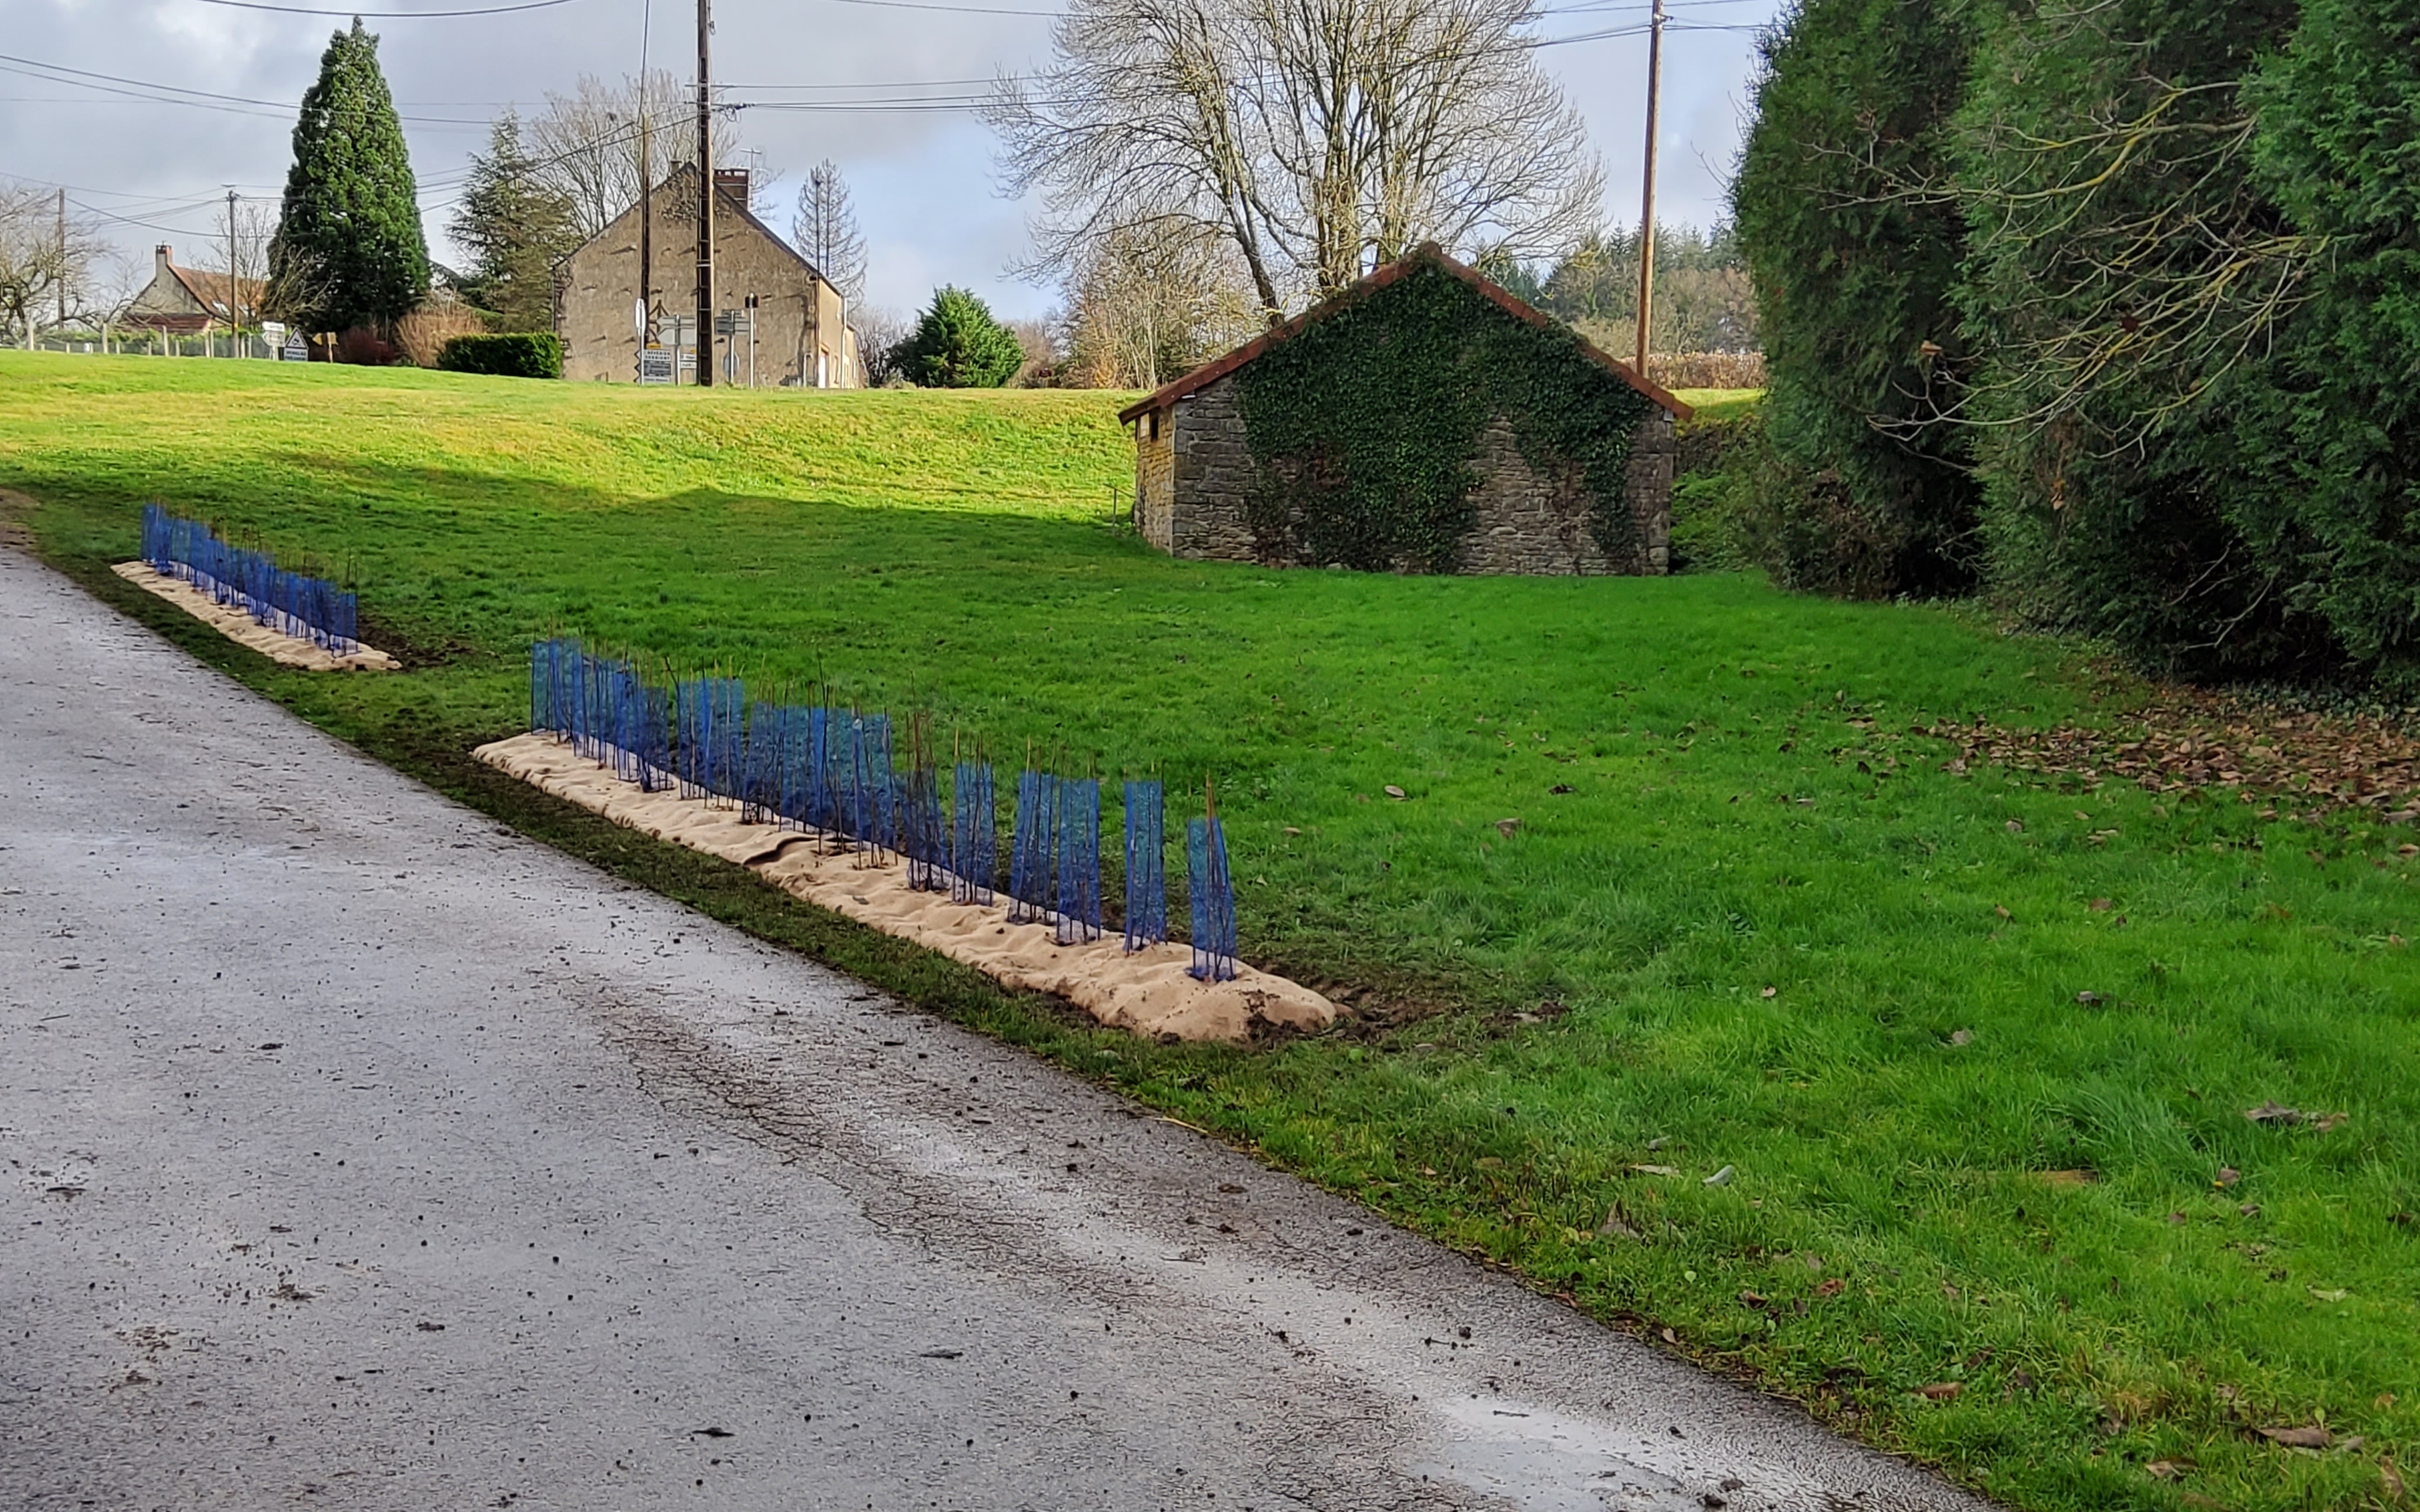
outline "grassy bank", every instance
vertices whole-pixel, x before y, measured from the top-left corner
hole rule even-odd
[[[2093,689],[2046,643],[1998,638],[1948,612],[1791,598],[1738,575],[1652,580],[1434,579],[1171,563],[1107,516],[1132,466],[1110,396],[1078,393],[706,394],[264,364],[0,355],[0,484],[39,501],[25,520],[47,557],[127,610],[377,756],[569,850],[1051,1056],[1633,1326],[1806,1401],[1825,1418],[2028,1508],[2355,1506],[2385,1496],[2381,1460],[2420,1448],[2420,998],[2408,949],[2420,911],[2400,833],[2266,820],[2229,793],[2151,795],[1947,767],[1951,748],[1909,728],[1978,714],[2011,725],[2096,717]],[[1246,954],[1352,1000],[1362,1022],[1333,1036],[1250,1050],[1137,1044],[785,899],[739,872],[602,825],[468,763],[466,750],[521,721],[526,640],[554,626],[669,659],[934,713],[939,730],[1220,787]],[[153,499],[359,577],[368,638],[407,657],[406,674],[318,679],[275,671],[107,575]],[[2306,1455],[2254,1430],[2320,1424],[2361,1447]],[[2328,1128],[2243,1118],[2268,1102],[2349,1117]]]

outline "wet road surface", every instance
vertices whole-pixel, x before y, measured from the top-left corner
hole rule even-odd
[[[1652,1350],[1179,1126],[496,827],[322,736],[0,548],[0,1505],[38,1508],[1167,1508],[1978,1509],[1982,1504]]]

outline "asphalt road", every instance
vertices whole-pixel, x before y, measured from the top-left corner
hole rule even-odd
[[[0,548],[0,1505],[33,1508],[1979,1508],[1933,1478],[1832,1438],[1792,1410],[1726,1385],[1182,1128],[515,836],[359,757]]]

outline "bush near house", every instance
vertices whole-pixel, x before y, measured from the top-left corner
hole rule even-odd
[[[504,377],[560,378],[563,371],[564,348],[561,339],[549,332],[521,333],[457,335],[447,340],[439,353],[438,366],[446,371]]]

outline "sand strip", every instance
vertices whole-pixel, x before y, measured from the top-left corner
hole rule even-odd
[[[218,604],[210,594],[178,578],[161,573],[147,562],[119,563],[112,570],[117,575],[185,610],[227,637],[285,665],[309,671],[398,670],[399,664],[392,656],[357,642],[357,651],[340,655],[298,637],[258,624],[243,609]]]
[[[1255,1022],[1315,1030],[1334,1020],[1336,1008],[1320,995],[1285,979],[1240,965],[1234,980],[1206,984],[1189,977],[1190,947],[1168,942],[1128,955],[1115,932],[1092,944],[1060,946],[1049,924],[1007,924],[1005,900],[991,907],[952,903],[948,894],[908,889],[902,862],[875,865],[860,855],[818,855],[817,836],[739,820],[739,810],[680,797],[676,790],[648,794],[547,734],[530,733],[482,746],[475,758],[620,824],[749,867],[796,896],[985,971],[1011,988],[1044,992],[1065,998],[1105,1024],[1152,1037],[1238,1041],[1248,1038]]]

